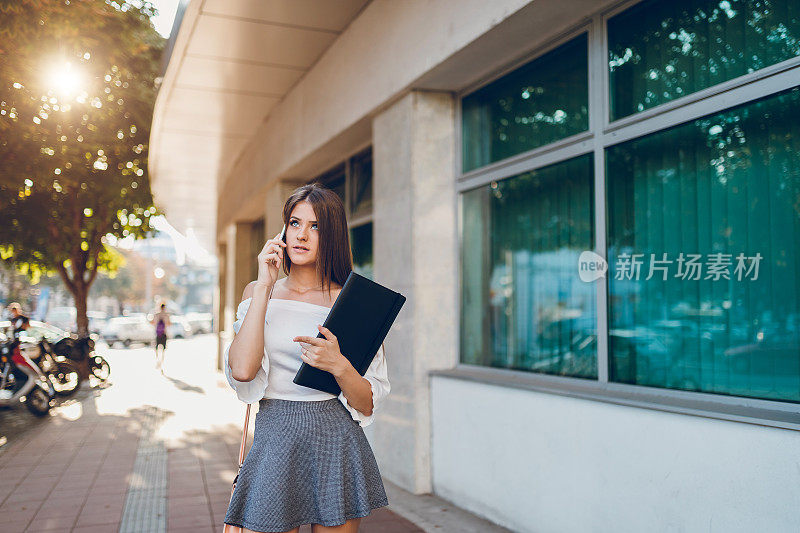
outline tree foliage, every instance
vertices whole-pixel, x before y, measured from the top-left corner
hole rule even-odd
[[[114,260],[104,241],[106,236],[142,238],[151,234],[150,218],[156,214],[147,171],[148,142],[164,40],[152,27],[153,6],[147,2],[109,2],[101,0],[0,0],[0,257],[31,273],[57,271],[75,298],[80,333],[87,332],[86,297],[99,269],[114,269]]]

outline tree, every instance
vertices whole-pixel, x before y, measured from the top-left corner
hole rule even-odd
[[[101,272],[92,287],[92,296],[104,296],[116,299],[117,303],[117,313],[122,315],[125,310],[138,307],[143,299],[142,289],[146,284],[146,276],[153,276],[152,269],[148,269],[147,261],[137,253],[127,250],[120,249],[116,250],[120,257],[120,268],[112,272]]]
[[[156,214],[147,171],[148,142],[164,40],[154,29],[150,19],[156,12],[149,2],[86,0],[0,0],[0,258],[33,277],[44,272],[57,272],[73,296],[77,312],[78,334],[88,335],[87,296],[99,270],[115,270],[116,261],[101,239],[105,236],[142,238],[153,234],[149,219]]]

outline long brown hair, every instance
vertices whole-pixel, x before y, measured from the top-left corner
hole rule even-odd
[[[295,189],[285,203],[283,210],[283,220],[288,228],[289,219],[296,205],[302,201],[307,201],[311,204],[316,215],[319,234],[319,241],[316,266],[318,279],[323,279],[323,286],[330,294],[331,280],[343,286],[353,267],[353,261],[349,238],[345,208],[341,198],[334,192],[317,183],[311,183]],[[288,275],[291,269],[291,261],[287,253],[283,265],[284,272]]]

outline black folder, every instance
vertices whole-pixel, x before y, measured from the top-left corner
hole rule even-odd
[[[404,296],[352,271],[351,271],[327,317],[323,325],[337,337],[341,353],[348,359],[362,377],[366,372],[406,300]],[[342,391],[332,374],[303,362],[293,380],[296,384],[337,395]],[[320,331],[316,338],[325,338]]]

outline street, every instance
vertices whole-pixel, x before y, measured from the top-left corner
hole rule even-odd
[[[245,408],[214,366],[216,335],[203,335],[184,340],[169,340],[163,375],[156,370],[153,348],[133,345],[130,349],[110,349],[101,343],[98,348],[112,366],[110,383],[92,388],[85,382],[75,397],[60,402],[45,419],[35,419],[22,404],[0,411],[0,469],[3,481],[0,485],[0,529],[11,532],[70,531],[85,533],[104,532],[208,532],[221,530],[234,476]],[[383,507],[362,520],[360,531],[395,533],[423,530]],[[311,532],[309,525],[300,531]]]

